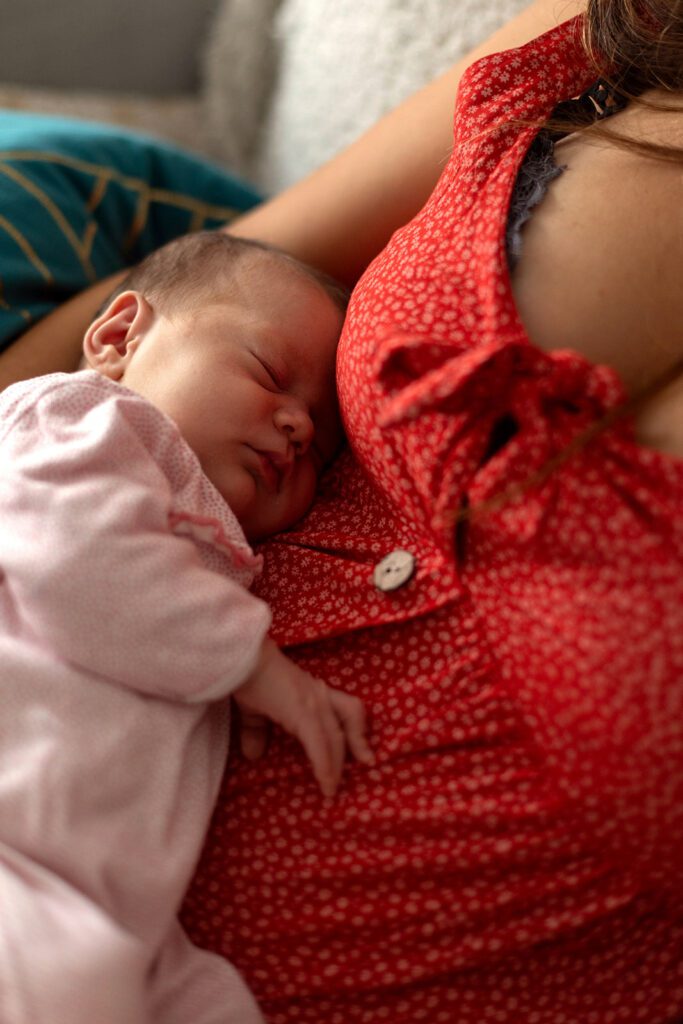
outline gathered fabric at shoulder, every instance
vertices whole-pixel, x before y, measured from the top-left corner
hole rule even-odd
[[[542,352],[524,340],[507,340],[474,348],[444,340],[394,332],[383,341],[375,361],[375,375],[381,394],[378,404],[378,421],[432,506],[432,527],[438,530],[452,526],[454,513],[475,489],[477,500],[489,499],[497,490],[516,482],[507,455],[489,459],[496,426],[507,416],[515,439],[514,452],[523,451],[525,475],[541,469],[626,398],[618,376],[608,367],[594,365],[574,351]],[[617,427],[623,440],[631,435],[628,422]],[[424,459],[425,445],[439,458]]]

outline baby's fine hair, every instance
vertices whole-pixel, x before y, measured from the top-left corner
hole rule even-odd
[[[266,255],[315,281],[331,298],[342,312],[346,310],[350,293],[344,286],[328,275],[300,261],[277,247],[258,241],[231,236],[221,231],[200,231],[179,237],[148,255],[134,267],[110,295],[101,308],[100,313],[120,294],[129,290],[139,291],[160,311],[171,315],[221,298],[221,291],[229,289],[237,266],[250,256]]]

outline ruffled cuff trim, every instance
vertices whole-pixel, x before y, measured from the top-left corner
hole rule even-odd
[[[169,517],[169,526],[175,534],[188,536],[193,539],[210,545],[229,557],[236,568],[248,570],[258,574],[262,568],[264,558],[260,555],[256,555],[245,545],[238,544],[234,540],[227,536],[220,522],[214,518],[182,512],[170,512]]]

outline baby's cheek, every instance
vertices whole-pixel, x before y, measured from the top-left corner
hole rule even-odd
[[[259,500],[259,492],[256,480],[252,474],[241,468],[231,468],[226,473],[225,469],[220,473],[215,474],[207,473],[209,478],[230,507],[232,511],[243,527],[247,519],[252,515]]]
[[[318,482],[317,475],[311,460],[307,460],[302,464],[294,480],[289,503],[289,508],[293,522],[299,519],[308,511],[314,500]]]
[[[307,510],[313,502],[316,494],[318,483],[318,475],[311,459],[309,459],[302,475],[302,495],[301,500],[304,507],[303,511]]]

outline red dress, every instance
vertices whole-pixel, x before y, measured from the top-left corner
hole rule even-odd
[[[275,609],[275,635],[307,669],[364,699],[371,716],[376,768],[348,764],[338,799],[325,807],[297,743],[278,734],[260,763],[231,762],[184,918],[195,941],[229,957],[243,972],[271,1024],[483,1024],[594,1024],[683,1021],[683,482],[683,463],[635,444],[630,423],[622,420],[521,495],[454,531],[453,514],[528,478],[624,396],[615,373],[572,352],[543,353],[530,344],[514,306],[505,259],[506,212],[517,169],[536,131],[509,121],[545,119],[558,101],[585,91],[594,78],[579,45],[580,22],[571,21],[518,50],[483,58],[466,73],[458,93],[454,153],[425,209],[395,236],[355,289],[339,353],[339,388],[351,448],[327,478],[321,497],[301,528],[265,545],[267,573],[259,591]],[[409,550],[416,560],[415,574],[394,592],[374,587],[373,567],[395,549]],[[515,425],[502,445],[491,444],[502,421]]]

